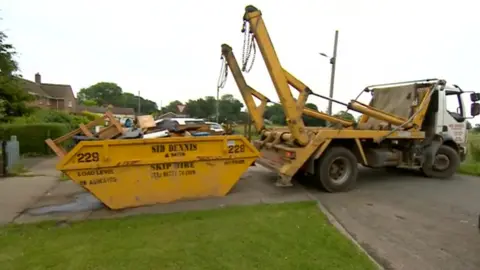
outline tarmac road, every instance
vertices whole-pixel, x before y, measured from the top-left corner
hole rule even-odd
[[[311,190],[312,194],[320,200],[369,253],[388,269],[426,270],[431,269],[461,270],[480,269],[480,233],[477,228],[478,215],[480,211],[480,178],[461,175],[456,175],[451,180],[430,179],[411,172],[407,172],[392,174],[385,171],[362,168],[356,189],[346,193],[330,194]]]

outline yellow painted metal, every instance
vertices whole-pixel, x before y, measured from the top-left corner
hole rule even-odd
[[[422,125],[422,124],[427,112],[428,106],[431,100],[431,92],[435,90],[431,87],[424,87],[422,92],[423,98],[422,96],[421,101],[415,109],[418,110],[418,114],[414,117],[413,122],[412,120],[414,127],[418,128],[419,130]]]
[[[401,125],[403,124],[408,120],[382,111],[368,105],[359,102],[354,100],[353,100],[349,103],[349,107],[354,110],[358,112],[360,112],[371,117],[372,117],[385,121],[394,125]],[[413,123],[409,123],[404,127],[411,127]]]
[[[360,139],[356,138],[355,141],[356,144],[359,152],[362,159],[362,164],[364,165],[368,165],[368,161],[366,157],[365,152],[361,143]]]
[[[269,73],[285,113],[287,123],[294,139],[299,145],[304,145],[308,144],[308,138],[306,132],[304,123],[302,119],[302,114],[297,109],[297,104],[294,99],[292,94],[284,71],[276,53],[266,27],[262,18],[261,13],[258,9],[252,6],[247,6],[245,9],[244,20],[249,22],[250,27],[245,31],[251,31],[254,35],[256,41],[263,57]]]
[[[179,137],[152,139],[82,141],[57,163],[57,169],[68,175],[75,182],[81,185],[111,209],[118,209],[160,203],[166,203],[182,199],[200,198],[226,195],[260,154],[245,137],[238,135],[229,136]]]
[[[434,91],[433,86],[436,84],[427,84],[422,87],[416,88],[420,95],[420,102],[416,106],[412,106],[412,108],[415,112],[416,116],[407,123],[406,123],[409,119],[390,114],[384,111],[375,108],[369,105],[364,104],[357,101],[353,100],[349,103],[350,108],[362,113],[363,113],[359,121],[359,124],[363,124],[367,122],[370,117],[376,118],[398,126],[403,125],[404,127],[413,131],[418,131],[420,130],[428,108],[428,104],[430,103],[431,96],[431,92]]]
[[[247,84],[236,59],[234,55],[230,46],[226,44],[222,44],[222,54],[225,58],[226,62],[232,73],[235,81],[242,95],[244,101],[247,106],[249,114],[250,114],[254,125],[258,133],[265,129],[263,114],[267,104],[270,100],[262,94],[258,92]],[[259,106],[256,105],[253,97],[255,97],[261,101]]]
[[[367,160],[362,146],[360,140],[365,139],[372,139],[378,137],[385,136],[389,139],[404,140],[423,140],[425,137],[425,133],[416,131],[396,131],[392,133],[390,130],[359,130],[349,129],[313,128],[309,130],[310,136],[309,144],[303,147],[299,147],[289,146],[284,142],[275,143],[275,141],[266,142],[264,141],[253,141],[254,145],[260,150],[260,158],[255,162],[277,172],[283,176],[292,177],[307,161],[311,157],[315,159],[319,158],[333,140],[340,139],[351,139],[355,140],[357,146],[363,163],[367,164]],[[277,131],[265,131],[269,138],[275,138],[279,137],[283,140],[288,141],[290,133],[286,133],[285,129],[278,129]],[[284,152],[294,152],[295,159],[286,159],[282,156]]]
[[[367,129],[352,125],[354,123],[305,108],[308,96],[312,94],[322,97],[312,92],[310,88],[283,68],[278,58],[262,17],[262,12],[252,5],[245,7],[244,28],[247,21],[250,29],[244,30],[252,33],[262,55],[286,116],[288,128],[270,129],[262,129],[262,139],[253,142],[262,156],[255,162],[278,172],[283,185],[289,185],[290,180],[297,171],[306,167],[311,171],[313,160],[320,158],[324,152],[331,143],[344,143],[354,150],[362,164],[367,165],[368,161],[364,148],[366,140],[376,142],[378,138],[402,141],[407,140],[423,140],[425,136],[424,132],[419,132],[429,101],[427,97],[423,98],[420,106],[413,104],[405,110],[417,112],[413,117],[401,117],[372,106],[353,100],[348,104],[348,108],[363,113],[361,124],[371,118],[402,127],[392,130],[381,130],[374,127]],[[330,122],[339,124],[334,127],[324,128],[312,128],[306,127],[299,117],[303,114],[326,120]],[[239,88],[243,92],[251,91],[251,87],[247,85],[239,68],[231,68]],[[226,54],[222,45],[222,52],[224,56],[230,54],[230,66],[234,65],[238,66],[230,48]],[[289,85],[299,92],[298,98],[294,99],[290,90]],[[252,102],[245,100],[247,104]]]
[[[232,50],[231,46],[222,43],[222,54],[225,58],[228,66],[241,93],[245,103],[252,118],[257,131],[260,132],[265,129],[263,118],[263,114],[267,103],[271,100],[247,84]],[[309,92],[308,87],[288,72],[284,70],[285,75],[289,84],[299,91],[300,93],[297,103],[298,110],[302,111],[304,115],[310,116],[318,119],[322,119],[332,123],[336,123],[340,124],[344,127],[349,127],[353,126],[353,122],[336,117],[308,108],[304,107]],[[253,97],[255,97],[261,101],[260,105],[256,105]]]

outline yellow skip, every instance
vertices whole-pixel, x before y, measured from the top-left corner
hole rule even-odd
[[[202,198],[212,196],[225,196],[260,154],[245,137],[238,135],[228,136],[180,137],[149,139],[86,141],[80,142],[76,147],[63,157],[57,165],[57,169],[68,175],[75,182],[81,185],[111,209],[119,209],[159,203],[166,203],[182,199]]]

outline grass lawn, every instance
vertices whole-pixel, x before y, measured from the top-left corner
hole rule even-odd
[[[275,270],[288,269],[336,269],[375,269],[374,265],[360,251],[329,224],[313,202],[241,207],[231,207],[217,210],[161,215],[148,215],[129,217],[121,219],[84,221],[64,226],[57,226],[52,222],[24,225],[11,225],[0,229],[0,268],[5,270],[10,269],[83,269],[186,269],[190,270],[199,269],[237,269],[241,270],[258,269],[271,269]]]
[[[469,142],[468,149],[468,154],[467,158],[460,166],[458,170],[459,173],[477,176],[480,176],[480,162],[476,161],[473,157],[472,153],[476,153],[476,155],[480,155],[480,133],[475,133],[471,132],[469,133],[468,142]],[[472,148],[475,147],[475,149]]]

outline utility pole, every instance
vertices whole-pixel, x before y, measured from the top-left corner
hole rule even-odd
[[[220,122],[219,121],[219,95],[220,87],[217,87],[216,102],[216,123]]]
[[[335,73],[336,67],[337,54],[338,38],[339,32],[337,29],[335,32],[333,55],[330,59],[331,69],[330,88],[329,96],[331,99],[333,98],[334,88]],[[328,105],[328,114],[332,116],[332,102],[333,101],[329,100]]]
[[[140,91],[138,91],[138,103],[137,114],[140,115],[141,108],[141,104]]]

